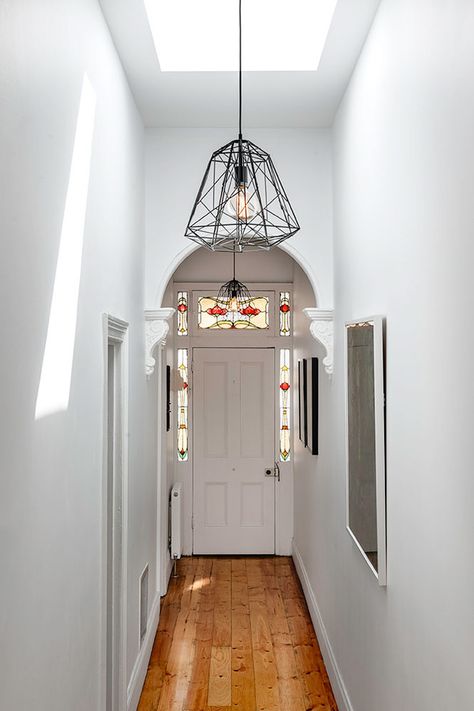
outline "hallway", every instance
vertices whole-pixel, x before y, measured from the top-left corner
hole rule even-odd
[[[178,577],[171,579],[169,590],[162,602],[160,622],[138,711],[206,711],[212,709],[247,711],[337,711],[336,705],[301,588],[291,559],[286,557],[184,557],[178,563]]]
[[[474,0],[180,0],[0,0],[0,321],[2,325],[0,446],[0,711],[336,711],[474,711],[473,329],[474,199]]]

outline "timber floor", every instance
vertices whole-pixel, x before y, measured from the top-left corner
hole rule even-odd
[[[162,600],[161,615],[138,711],[338,711],[306,604],[291,558],[283,557],[185,557],[178,562],[178,578],[171,578],[168,594]]]

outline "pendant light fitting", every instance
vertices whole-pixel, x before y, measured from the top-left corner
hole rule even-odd
[[[217,302],[231,312],[239,312],[247,306],[249,305],[252,297],[247,287],[241,282],[236,279],[236,254],[234,250],[233,255],[233,278],[220,287],[217,297]]]
[[[262,249],[268,250],[294,235],[300,228],[297,220],[270,155],[255,144],[242,138],[242,0],[239,0],[239,138],[228,143],[213,153],[207,167],[197,195],[185,233],[186,237],[211,250],[239,252]]]

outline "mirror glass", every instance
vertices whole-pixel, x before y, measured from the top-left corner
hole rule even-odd
[[[347,505],[348,529],[376,574],[380,571],[380,548],[378,518],[380,514],[380,505],[384,504],[385,490],[378,492],[378,484],[384,472],[377,472],[380,461],[380,448],[384,443],[377,438],[383,435],[383,401],[378,401],[383,394],[377,392],[377,367],[382,367],[382,355],[381,322],[380,333],[375,333],[376,324],[373,320],[346,324],[347,370],[347,454],[348,458]],[[380,360],[376,355],[376,343],[380,350]],[[379,498],[383,493],[383,500]]]

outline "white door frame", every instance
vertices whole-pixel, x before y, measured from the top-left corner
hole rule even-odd
[[[156,432],[158,445],[156,453],[157,461],[157,550],[156,577],[156,589],[162,596],[166,594],[173,564],[170,556],[168,527],[170,486],[169,487],[167,462],[168,456],[168,437],[169,433],[166,429],[167,406],[166,397],[167,392],[166,381],[166,366],[164,344],[157,347],[156,360],[157,393],[158,411]],[[174,432],[173,421],[171,421],[171,432]]]
[[[169,452],[169,438],[175,430],[171,423],[171,432],[166,430],[166,374],[168,349],[173,352],[173,334],[169,323],[175,311],[171,306],[158,309],[145,311],[146,370],[147,380],[151,377],[156,398],[156,422],[154,443],[155,447],[157,487],[156,513],[157,517],[156,536],[156,566],[155,587],[157,592],[162,596],[166,593],[172,566],[169,552],[168,539],[168,516],[169,484],[174,470],[172,466],[168,466]]]
[[[117,389],[115,394],[119,409],[115,412],[119,425],[119,438],[118,447],[121,482],[121,516],[118,522],[121,529],[120,615],[120,627],[118,631],[118,705],[111,711],[125,711],[127,707],[126,651],[127,637],[127,595],[128,505],[128,323],[108,314],[103,314],[103,359],[104,367],[103,390],[103,453],[101,507],[102,526],[101,535],[101,631],[101,708],[105,710],[107,701],[107,632],[108,610],[107,588],[108,582],[108,503],[109,499],[108,482],[108,385],[108,347],[113,346],[115,350],[115,361],[118,367]]]
[[[190,385],[189,390],[188,435],[191,444],[188,461],[177,461],[176,451],[177,431],[176,403],[173,407],[173,445],[174,473],[173,480],[183,482],[185,487],[184,508],[185,529],[184,534],[184,555],[192,554],[192,531],[191,527],[193,490],[193,407],[192,352],[194,347],[241,348],[275,348],[275,424],[279,421],[278,381],[279,375],[279,352],[282,347],[290,350],[290,363],[293,363],[293,336],[281,337],[277,328],[279,311],[277,307],[279,291],[288,291],[294,308],[293,283],[247,283],[249,290],[266,293],[274,292],[272,313],[273,327],[267,331],[258,331],[233,333],[228,331],[217,333],[209,331],[200,331],[196,325],[195,301],[197,292],[206,291],[210,293],[217,293],[220,284],[213,282],[175,282],[173,286],[174,300],[176,304],[178,291],[186,291],[188,295],[188,336],[176,336],[176,321],[173,322],[174,339],[172,372],[174,377],[176,373],[177,349],[184,348],[188,350],[188,360]],[[293,528],[293,498],[294,414],[292,410],[292,456],[290,461],[280,462],[281,474],[281,482],[276,485],[275,504],[275,538],[277,555],[291,555]],[[279,452],[278,426],[275,426],[275,458]]]

